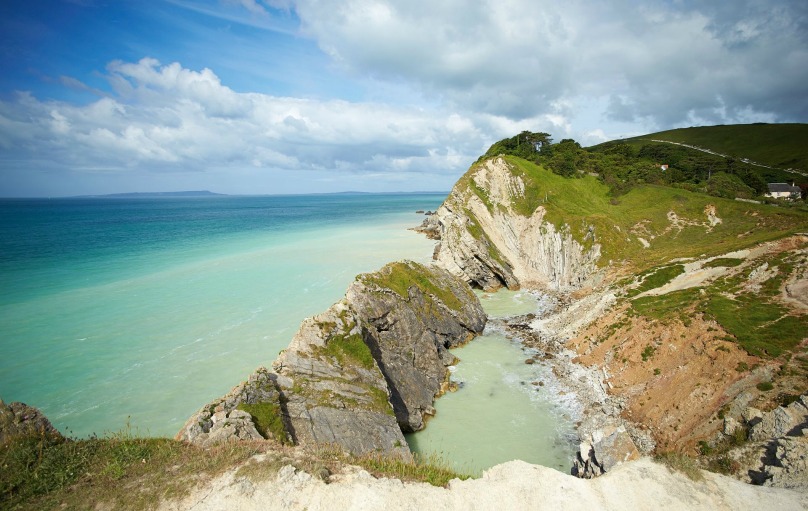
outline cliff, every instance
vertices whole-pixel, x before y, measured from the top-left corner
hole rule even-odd
[[[720,470],[731,471],[725,454],[732,437],[721,432],[724,416],[738,420],[747,405],[769,410],[808,389],[808,317],[806,313],[808,218],[800,210],[723,199],[668,186],[640,185],[617,197],[597,176],[579,173],[567,179],[531,162],[511,155],[481,158],[457,183],[437,214],[427,219],[420,229],[441,241],[434,258],[455,275],[487,291],[502,286],[555,291],[560,304],[552,314],[519,325],[517,335],[526,346],[541,349],[551,360],[553,371],[562,378],[581,373],[594,375],[585,390],[571,380],[567,387],[581,399],[585,408],[579,431],[582,443],[576,468],[581,475],[595,475],[608,468],[601,458],[636,456],[631,441],[643,452],[684,452],[692,456],[713,452],[702,460]]]
[[[448,366],[456,361],[447,349],[465,342],[482,332],[486,318],[477,298],[464,283],[443,270],[410,262],[390,263],[378,272],[360,275],[349,287],[344,298],[321,314],[305,320],[289,345],[272,365],[272,371],[260,368],[246,381],[221,398],[200,409],[178,433],[177,438],[202,445],[228,440],[273,438],[278,441],[303,445],[337,444],[355,454],[378,451],[410,456],[402,431],[413,431],[423,428],[425,415],[433,414],[432,401],[445,390],[448,379]]]
[[[543,205],[535,187],[535,179],[518,166],[503,157],[495,157],[474,165],[457,183],[448,197],[433,217],[427,219],[425,227],[437,230],[441,241],[436,251],[436,260],[452,273],[485,290],[492,290],[502,286],[514,289],[521,286],[568,290],[579,288],[598,269],[596,264],[600,256],[600,246],[595,240],[593,226],[586,226],[587,232],[582,241],[575,240],[568,224],[555,224],[547,220],[547,210]],[[550,195],[551,190],[545,190],[545,197]]]

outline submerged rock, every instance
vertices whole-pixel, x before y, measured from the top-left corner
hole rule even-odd
[[[360,275],[349,287],[345,297],[321,314],[305,320],[289,345],[272,365],[273,371],[262,368],[227,395],[204,407],[192,417],[178,434],[178,438],[200,444],[240,439],[266,438],[306,445],[336,444],[355,454],[377,451],[410,456],[402,431],[413,431],[423,428],[425,414],[433,413],[432,400],[447,389],[449,365],[456,361],[447,349],[463,343],[482,332],[487,320],[478,300],[465,283],[443,270],[406,261],[388,264],[378,272]],[[244,413],[251,417],[253,429]]]

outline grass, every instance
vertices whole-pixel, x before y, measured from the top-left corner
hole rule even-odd
[[[733,267],[739,266],[746,260],[742,258],[717,258],[703,264],[702,268]]]
[[[702,481],[704,477],[700,470],[696,460],[680,452],[665,452],[655,455],[655,461],[663,464],[673,471],[682,473],[693,481]]]
[[[692,145],[739,158],[747,158],[755,162],[781,168],[793,168],[808,170],[808,151],[804,141],[808,139],[808,124],[748,124],[674,129],[625,140],[629,142],[636,140],[646,143],[648,138]]]
[[[127,430],[105,438],[72,440],[36,435],[16,439],[0,446],[0,510],[79,509],[104,509],[139,510],[154,509],[165,499],[176,499],[185,496],[197,485],[213,478],[227,470],[238,466],[237,476],[259,481],[274,477],[280,468],[289,464],[316,476],[326,478],[345,464],[359,465],[376,476],[428,483],[437,486],[445,486],[454,478],[467,479],[471,475],[454,471],[446,461],[434,456],[410,460],[373,453],[360,456],[347,455],[338,448],[321,447],[312,451],[302,451],[267,442],[230,442],[204,449],[186,443],[164,438],[136,438]],[[253,459],[254,454],[265,454],[261,460]]]
[[[351,363],[356,364],[366,369],[373,369],[375,362],[369,347],[364,342],[361,333],[355,333],[353,334],[334,334],[328,338],[324,353],[328,356],[335,357],[342,367]]]
[[[808,315],[794,316],[788,315],[786,309],[777,304],[761,300],[759,296],[744,295],[734,300],[722,295],[716,295],[709,298],[703,308],[704,313],[722,325],[727,332],[734,337],[740,346],[751,355],[766,357],[778,357],[783,353],[794,349],[804,337],[808,329]]]
[[[254,404],[240,403],[236,408],[250,414],[257,431],[265,438],[274,439],[284,444],[288,442],[286,430],[283,421],[281,408],[279,403],[263,402]]]
[[[431,296],[436,298],[452,310],[458,311],[463,308],[463,303],[453,294],[452,290],[436,285],[434,281],[434,275],[425,267],[419,264],[411,262],[395,262],[387,265],[377,272],[360,275],[358,279],[364,283],[392,290],[406,300],[409,300],[410,289],[414,286],[422,292],[427,298]]]
[[[632,307],[641,314],[647,317],[660,320],[666,320],[676,316],[681,312],[689,308],[700,299],[699,289],[695,288],[690,288],[656,296],[648,296],[635,299],[632,303]]]
[[[365,455],[353,458],[353,461],[375,475],[400,479],[406,481],[426,482],[434,486],[445,487],[453,479],[469,479],[471,475],[455,471],[447,461],[435,455],[425,457],[415,454],[413,462],[396,457],[385,456],[379,453],[370,453]]]
[[[678,265],[669,266],[660,268],[646,276],[638,287],[629,291],[626,296],[635,296],[644,292],[661,287],[667,284],[677,277],[685,272],[683,264],[676,264]]]
[[[637,186],[617,201],[612,201],[608,187],[595,177],[565,178],[531,162],[512,156],[503,156],[514,175],[521,177],[525,184],[525,198],[510,205],[521,216],[531,216],[539,205],[546,209],[545,219],[561,231],[566,224],[574,239],[585,247],[591,246],[592,240],[586,238],[590,228],[594,228],[595,241],[601,245],[602,256],[598,264],[605,265],[610,261],[628,261],[638,271],[664,264],[672,259],[702,256],[715,256],[808,229],[808,214],[764,204],[752,204],[723,199],[681,189],[654,185]],[[642,248],[634,236],[627,234],[642,222],[646,231],[654,236],[649,249]],[[707,205],[714,205],[722,222],[708,230],[704,210]],[[464,184],[475,170],[473,166],[457,184],[465,194],[477,193]],[[667,212],[673,212],[686,223],[681,230],[672,228]]]
[[[231,443],[205,450],[180,442],[163,438],[136,438],[126,430],[106,438],[68,440],[36,435],[17,439],[0,446],[0,508],[9,510],[72,509],[87,509],[102,504],[111,509],[131,509],[138,510],[155,508],[163,497],[173,498],[185,495],[204,475],[213,476],[260,451],[253,443]]]

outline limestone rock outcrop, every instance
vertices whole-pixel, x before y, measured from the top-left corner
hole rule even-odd
[[[455,186],[449,196],[429,222],[439,222],[441,241],[435,255],[436,260],[452,273],[485,290],[491,290],[504,286],[514,289],[524,286],[533,288],[542,287],[559,290],[573,290],[582,286],[597,270],[596,262],[600,257],[600,245],[596,242],[593,228],[589,227],[584,237],[585,245],[575,239],[568,225],[556,225],[546,220],[546,209],[525,183],[528,178],[502,157],[495,157],[474,165]],[[434,230],[434,225],[424,225],[424,230]]]
[[[61,438],[62,436],[45,416],[36,408],[32,407],[20,402],[13,402],[7,405],[0,399],[0,445],[15,438],[33,435],[43,435],[55,438]]]
[[[272,364],[272,371],[262,368],[225,396],[204,407],[186,423],[177,438],[200,444],[238,439],[273,438],[280,441],[306,445],[336,444],[355,454],[378,451],[410,456],[402,431],[421,430],[426,415],[434,412],[431,402],[443,391],[448,378],[448,367],[456,360],[447,350],[468,340],[482,332],[487,320],[478,300],[465,283],[443,270],[406,261],[388,264],[378,272],[360,275],[349,287],[344,298],[321,314],[305,320],[289,345]]]
[[[579,451],[573,463],[572,474],[582,478],[591,478],[599,476],[611,470],[620,463],[640,459],[640,454],[626,428],[622,426],[618,426],[595,431],[581,442]]]
[[[769,412],[764,412],[750,407],[744,412],[743,417],[749,429],[749,439],[751,443],[751,450],[757,450],[755,455],[746,457],[757,461],[752,467],[742,463],[741,469],[752,476],[753,482],[767,486],[797,489],[808,491],[808,394],[804,394],[797,400],[786,406],[780,406]]]

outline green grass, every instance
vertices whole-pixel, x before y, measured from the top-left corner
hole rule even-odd
[[[361,456],[355,457],[354,461],[374,475],[395,478],[407,481],[414,481],[425,482],[434,486],[445,487],[453,479],[469,479],[471,475],[454,471],[448,462],[434,455],[424,457],[416,454],[413,461],[409,461],[396,457],[386,456],[380,453],[371,453]]]
[[[462,308],[463,304],[450,290],[439,286],[434,283],[432,273],[425,267],[413,262],[395,262],[387,265],[377,272],[360,275],[359,280],[365,283],[392,290],[408,301],[410,288],[414,286],[427,296],[434,296],[449,308],[458,311]]]
[[[746,260],[742,258],[717,258],[703,264],[703,268],[732,267],[738,266]]]
[[[680,275],[684,273],[684,266],[680,264],[669,266],[660,268],[644,277],[641,283],[637,288],[630,290],[627,296],[635,296],[644,292],[664,286]]]
[[[629,143],[636,140],[656,139],[692,145],[739,158],[747,158],[755,162],[781,168],[793,168],[808,170],[808,124],[747,124],[719,126],[683,128],[645,135],[625,140]]]
[[[778,357],[784,352],[793,350],[805,336],[808,331],[808,315],[797,316],[787,315],[787,311],[780,305],[760,300],[757,296],[741,296],[734,300],[720,294],[709,298],[704,305],[703,312],[718,322],[730,334],[734,336],[739,345],[751,355],[766,357]]]
[[[683,473],[690,479],[694,481],[702,481],[704,477],[699,468],[696,460],[682,453],[676,452],[665,452],[656,455],[654,458],[656,462],[666,465],[670,470]]]
[[[67,509],[92,509],[102,502],[110,509],[154,509],[163,497],[180,497],[198,483],[204,474],[214,475],[239,462],[247,459],[258,451],[253,443],[232,443],[205,450],[180,442],[163,438],[134,438],[127,429],[108,438],[69,440],[35,436],[19,438],[0,446],[0,509],[16,510]]]
[[[691,307],[698,302],[700,296],[697,288],[676,291],[658,296],[648,296],[635,299],[632,303],[632,307],[638,312],[643,315],[654,319],[663,320],[675,317],[683,311]]]
[[[365,344],[360,333],[353,334],[334,334],[328,338],[324,352],[327,355],[336,358],[340,364],[344,366],[351,363],[356,364],[366,369],[370,369],[374,367],[374,359],[369,347]]]
[[[288,440],[286,429],[283,422],[281,408],[279,403],[263,402],[254,404],[240,403],[236,408],[250,414],[257,431],[265,438],[270,438],[285,444]]]
[[[513,174],[522,178],[525,183],[525,197],[511,205],[519,215],[530,216],[540,206],[546,208],[546,220],[561,230],[566,224],[573,238],[587,248],[593,243],[586,239],[590,226],[594,228],[595,241],[600,244],[602,256],[598,264],[604,266],[610,261],[626,261],[633,264],[637,271],[664,264],[672,259],[701,256],[709,257],[748,247],[761,242],[774,240],[796,232],[808,230],[808,215],[799,211],[762,204],[752,204],[714,197],[681,189],[655,185],[637,186],[616,201],[610,196],[608,187],[593,176],[571,179],[565,178],[531,162],[512,156],[504,156]],[[642,248],[634,235],[627,234],[641,221],[654,237],[649,248]],[[722,223],[708,230],[704,210],[707,205],[715,205]],[[671,210],[682,220],[700,225],[689,225],[680,230],[672,228],[666,214]],[[457,183],[462,193],[464,179]],[[468,179],[474,168],[464,177]]]

